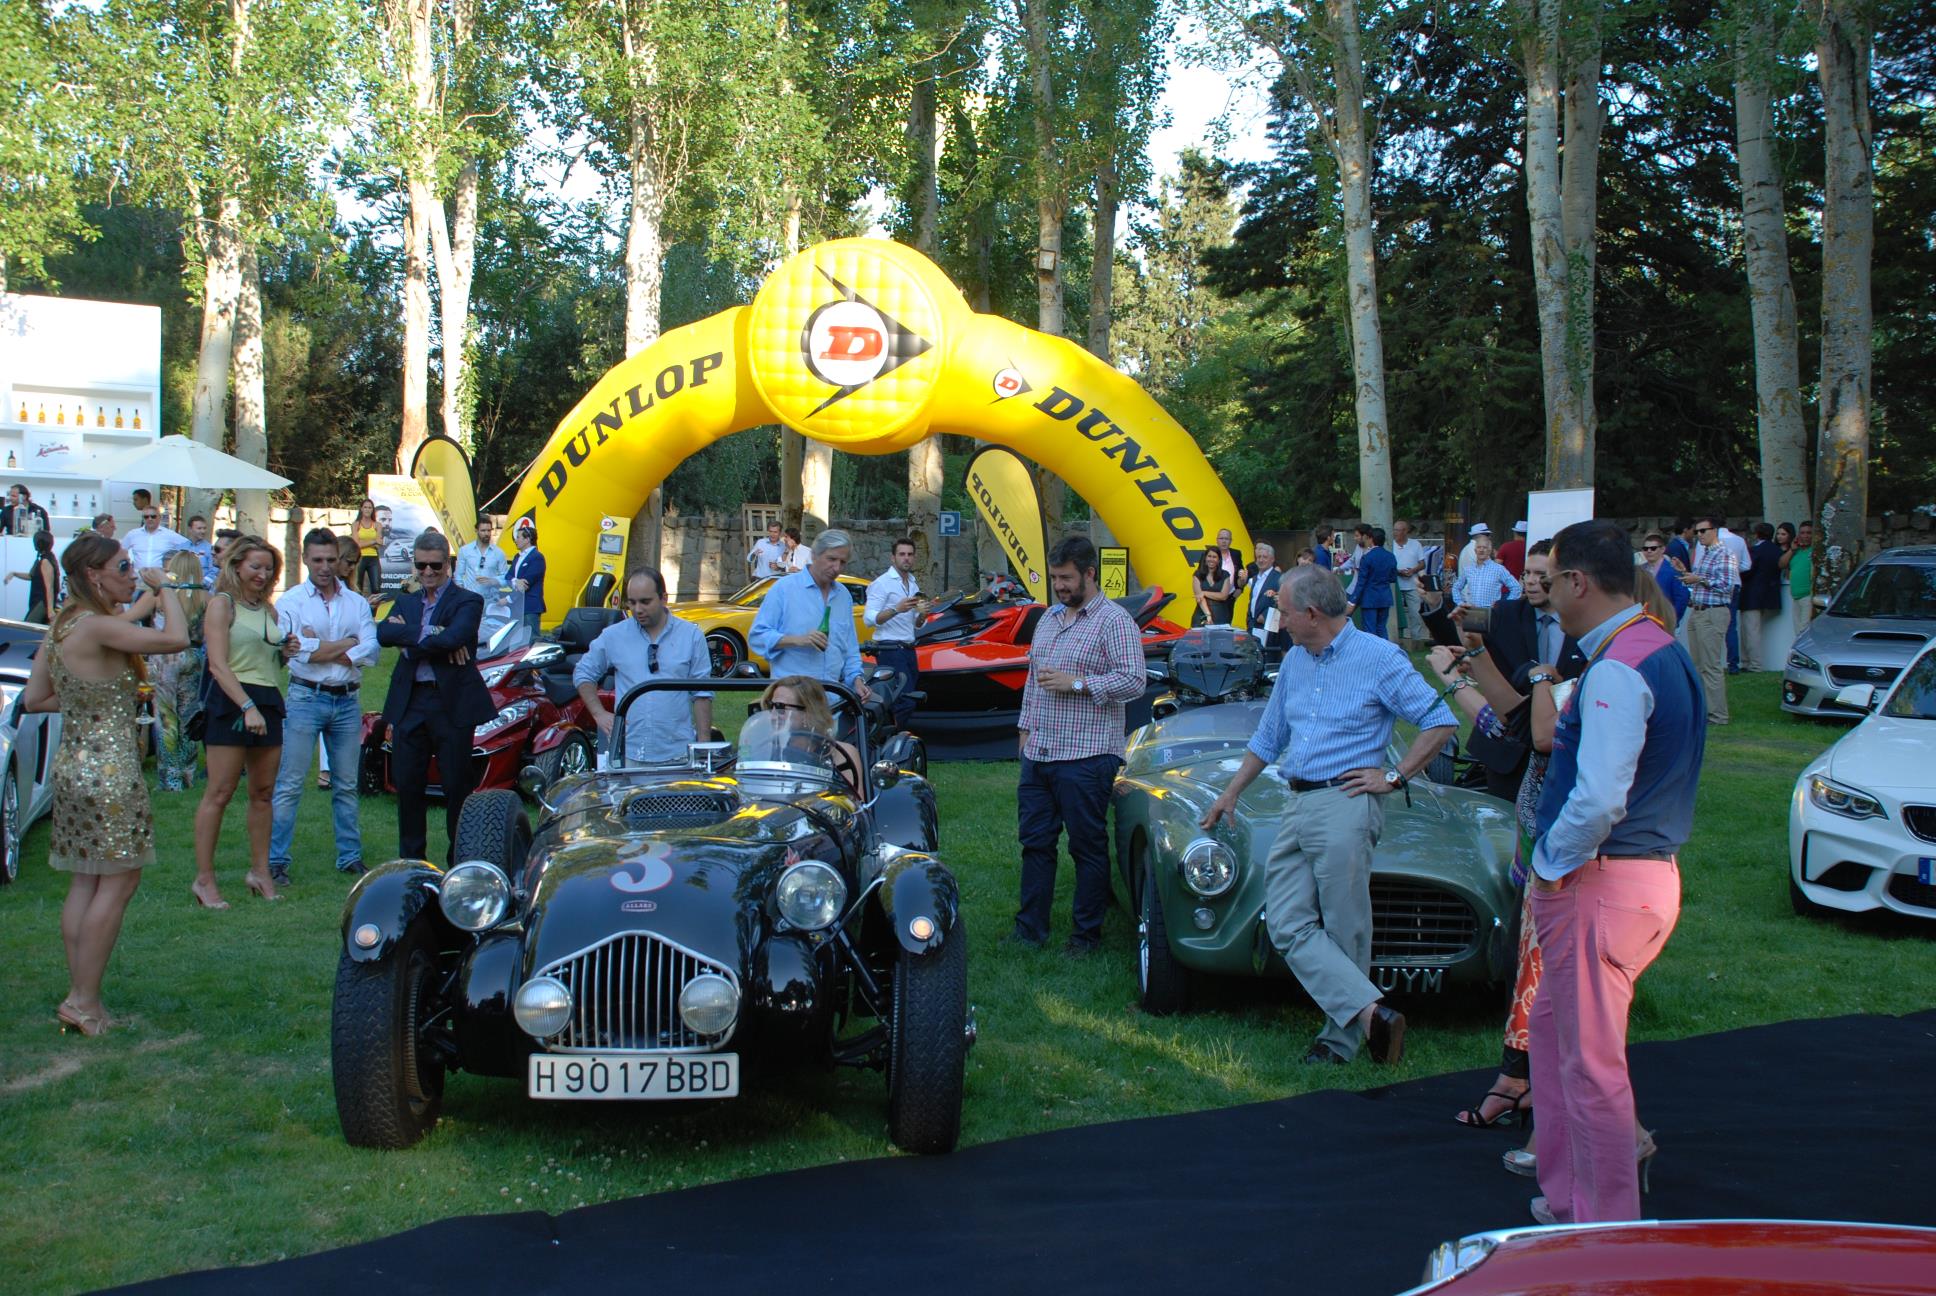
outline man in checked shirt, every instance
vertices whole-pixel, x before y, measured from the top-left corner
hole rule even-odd
[[[1019,724],[1021,766],[1018,793],[1018,818],[1022,860],[1020,900],[1012,939],[1037,949],[1047,944],[1057,868],[1057,836],[1066,827],[1076,873],[1072,930],[1064,950],[1073,956],[1091,953],[1098,947],[1109,886],[1107,808],[1113,782],[1125,753],[1125,703],[1145,691],[1146,673],[1140,635],[1132,616],[1099,593],[1097,551],[1087,538],[1070,535],[1053,547],[1047,560],[1056,603],[1043,614],[1034,632]]]

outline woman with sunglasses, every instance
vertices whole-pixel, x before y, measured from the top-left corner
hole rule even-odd
[[[773,681],[761,695],[761,706],[777,724],[787,728],[828,737],[835,755],[834,762],[854,792],[860,792],[860,762],[858,752],[852,745],[834,738],[835,729],[831,710],[821,683],[808,675],[792,675]]]
[[[208,684],[204,723],[208,782],[195,819],[196,878],[190,889],[197,904],[212,909],[227,909],[216,882],[214,857],[226,809],[245,771],[249,784],[246,823],[250,846],[250,866],[244,881],[250,891],[265,900],[280,900],[268,863],[272,817],[272,796],[280,762],[284,705],[279,683],[281,664],[294,649],[281,636],[272,596],[281,575],[281,555],[258,536],[241,536],[225,551],[217,582],[204,614],[203,633]]]
[[[137,584],[133,563],[115,540],[85,532],[68,544],[61,561],[69,584],[69,600],[48,631],[50,650],[37,653],[22,704],[27,712],[61,712],[64,730],[51,773],[54,795],[49,865],[72,875],[60,922],[71,987],[55,1013],[61,1028],[92,1036],[104,1033],[111,1021],[101,999],[101,982],[128,903],[139,884],[142,869],[154,863],[152,814],[135,735],[136,690],[144,675],[140,654],[178,652],[187,645],[187,624],[179,601],[159,570],[142,570],[139,582],[158,592],[166,626],[152,629],[121,619],[115,610],[133,598]]]

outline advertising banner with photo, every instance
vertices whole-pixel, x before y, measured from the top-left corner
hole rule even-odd
[[[410,476],[370,474],[368,478],[367,496],[375,503],[377,519],[382,535],[379,541],[381,590],[387,593],[396,593],[414,573],[411,565],[414,540],[424,530],[433,528],[447,535],[444,520],[419,481]],[[460,545],[453,539],[451,547],[454,552]]]

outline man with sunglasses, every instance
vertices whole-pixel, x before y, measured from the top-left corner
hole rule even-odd
[[[614,714],[604,707],[598,688],[608,672],[614,675],[614,701],[648,679],[703,679],[711,675],[711,661],[703,633],[695,624],[669,614],[664,578],[658,570],[636,569],[627,577],[623,598],[628,617],[607,627],[596,637],[573,671],[573,683],[607,742],[614,726]],[[709,735],[712,723],[712,693],[652,692],[634,702],[626,715],[625,761],[629,764],[669,764],[683,762],[696,735]]]
[[[140,508],[141,526],[128,535],[124,544],[137,570],[163,567],[168,556],[178,551],[192,548],[189,538],[161,525],[161,514],[158,507],[151,503]]]
[[[1708,724],[1727,725],[1730,719],[1726,685],[1727,635],[1733,613],[1733,601],[1741,583],[1738,563],[1722,539],[1719,517],[1708,515],[1695,519],[1696,550],[1689,574],[1684,578],[1690,592],[1688,647],[1705,692]]]
[[[454,839],[462,805],[475,784],[471,756],[474,729],[494,717],[497,709],[472,657],[485,604],[481,596],[453,582],[449,541],[433,528],[416,537],[412,565],[422,589],[399,594],[388,617],[377,627],[379,644],[400,649],[382,716],[392,730],[392,777],[397,788],[400,854],[407,858],[427,858],[427,769],[434,753],[438,762],[450,840]]]
[[[1642,541],[1643,564],[1674,608],[1677,621],[1677,636],[1684,638],[1684,624],[1689,603],[1689,591],[1668,558],[1668,539],[1663,533],[1656,531],[1647,534]]]
[[[1488,658],[1519,694],[1529,696],[1532,690],[1526,679],[1536,665],[1556,667],[1563,679],[1575,678],[1586,663],[1576,642],[1564,632],[1550,600],[1551,543],[1543,540],[1528,548],[1523,561],[1522,596],[1497,602],[1492,607],[1483,641]],[[1494,738],[1476,726],[1466,740],[1467,751],[1485,768],[1488,792],[1509,801],[1516,798],[1531,755],[1526,733],[1516,730],[1508,737]]]

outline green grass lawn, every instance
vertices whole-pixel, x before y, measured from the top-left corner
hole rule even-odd
[[[343,1144],[330,1091],[328,1028],[340,909],[348,883],[332,871],[326,798],[306,796],[291,898],[271,907],[241,889],[245,850],[239,808],[231,808],[219,855],[230,912],[202,912],[191,905],[193,795],[156,796],[159,866],[147,872],[108,974],[106,1000],[127,1025],[99,1041],[57,1035],[52,1011],[66,989],[56,916],[66,881],[45,868],[47,826],[29,835],[20,884],[0,893],[0,955],[8,969],[0,1035],[0,1138],[11,1167],[0,1205],[0,1255],[10,1256],[9,1291],[66,1291],[197,1268],[265,1261],[382,1235],[456,1213],[553,1209],[830,1161],[890,1155],[879,1075],[812,1071],[752,1076],[746,1098],[712,1106],[528,1103],[516,1082],[452,1076],[440,1128],[408,1153],[367,1153]],[[971,991],[982,1033],[970,1060],[964,1138],[970,1144],[1072,1125],[1277,1098],[1320,1086],[1365,1086],[1497,1062],[1501,1003],[1481,996],[1411,1001],[1407,1059],[1398,1068],[1303,1069],[1298,1064],[1319,1014],[1288,983],[1222,986],[1195,1016],[1152,1020],[1135,1008],[1132,923],[1112,912],[1102,956],[1081,961],[1004,946],[1016,887],[1012,764],[936,766],[945,854],[961,878],[972,936]],[[1667,950],[1643,981],[1633,1017],[1636,1038],[1671,1038],[1788,1018],[1925,1009],[1936,999],[1936,940],[1912,925],[1794,918],[1786,896],[1786,798],[1802,765],[1843,730],[1780,715],[1775,674],[1732,680],[1733,724],[1710,741],[1695,838],[1685,853],[1683,918]],[[385,859],[396,836],[392,802],[364,801],[365,858]],[[433,812],[432,853],[442,850],[441,814]],[[1067,925],[1066,866],[1057,919]]]

